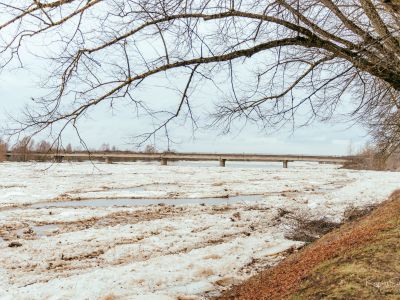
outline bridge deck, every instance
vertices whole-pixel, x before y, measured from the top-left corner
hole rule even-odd
[[[225,161],[243,161],[266,162],[283,162],[285,167],[287,167],[287,163],[293,161],[302,161],[328,163],[344,163],[356,159],[356,157],[350,156],[329,156],[307,155],[284,155],[250,154],[233,154],[211,153],[142,153],[138,152],[124,153],[114,153],[108,152],[102,153],[97,152],[93,153],[31,153],[27,154],[13,153],[7,153],[7,157],[10,159],[23,155],[28,159],[54,159],[57,161],[62,161],[63,159],[74,160],[104,160],[111,162],[114,160],[122,161],[143,160],[159,160],[164,166],[168,160],[177,161],[220,161],[220,166],[225,166]]]

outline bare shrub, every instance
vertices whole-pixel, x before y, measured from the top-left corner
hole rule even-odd
[[[383,155],[379,148],[368,144],[362,148],[356,155],[358,158],[344,164],[343,168],[354,169],[377,170],[383,170],[400,171],[400,152],[394,152],[389,155]]]
[[[45,153],[50,152],[50,151],[52,147],[50,143],[44,140],[42,141],[36,145],[35,150],[40,153]]]
[[[66,146],[65,151],[67,153],[72,153],[73,151],[72,145],[70,143]]]
[[[386,161],[386,168],[390,170],[399,171],[400,171],[400,153],[398,152],[396,153],[394,153],[391,155],[389,157]]]
[[[145,153],[156,153],[157,151],[155,145],[149,144],[147,145],[146,146],[144,150]]]
[[[7,157],[6,155],[7,153],[7,145],[4,141],[3,143],[0,139],[0,161],[5,161]]]
[[[32,138],[27,137],[23,137],[12,149],[13,159],[17,161],[26,161],[30,158],[27,156],[31,153],[34,146],[34,141],[30,139]]]

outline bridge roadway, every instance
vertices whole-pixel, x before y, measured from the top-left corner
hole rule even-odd
[[[128,153],[108,152],[95,152],[91,153],[85,152],[77,152],[75,153],[31,153],[27,154],[11,153],[7,153],[7,157],[10,161],[19,156],[24,155],[26,159],[37,160],[53,160],[56,162],[61,162],[64,160],[102,160],[111,163],[115,161],[153,160],[160,161],[161,165],[167,165],[169,161],[219,161],[220,167],[225,167],[226,161],[278,162],[282,162],[284,168],[287,168],[289,162],[300,161],[342,164],[356,160],[356,156],[330,156],[308,155],[279,155],[257,154],[233,154],[211,153],[148,153],[132,152]]]

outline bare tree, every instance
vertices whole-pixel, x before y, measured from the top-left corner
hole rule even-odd
[[[36,145],[36,149],[35,150],[40,153],[47,153],[51,151],[52,147],[52,145],[47,141],[43,140]]]
[[[339,105],[344,103],[352,110],[345,115],[351,120],[360,122],[369,127],[384,151],[393,151],[400,143],[399,95],[400,89],[400,4],[398,0],[272,0],[195,0],[191,1],[163,0],[85,0],[21,1],[0,1],[2,15],[0,24],[2,69],[15,62],[23,63],[23,53],[32,41],[47,43],[47,52],[29,51],[50,60],[51,71],[45,86],[51,90],[48,95],[34,100],[34,105],[25,111],[25,117],[13,133],[55,130],[59,133],[69,126],[77,130],[79,120],[96,106],[106,101],[111,107],[128,99],[138,115],[146,114],[154,120],[154,128],[142,135],[140,142],[144,142],[155,133],[162,131],[168,136],[168,126],[177,119],[191,121],[191,125],[196,129],[198,118],[194,103],[201,96],[206,84],[221,92],[216,95],[212,123],[229,131],[232,122],[242,120],[259,124],[263,128],[281,126],[289,122],[294,126],[304,125],[316,119],[327,120],[333,117]],[[162,79],[180,82],[183,77],[185,81],[176,88],[177,97],[166,108],[141,95],[141,90],[157,84]],[[299,113],[307,116],[307,120],[296,121],[295,116]]]
[[[151,144],[149,144],[145,146],[144,152],[147,153],[157,153],[157,149],[156,149],[155,145]]]
[[[65,152],[68,153],[72,153],[73,151],[72,145],[70,143],[68,144],[67,145],[65,149]]]
[[[6,156],[7,154],[8,146],[6,142],[5,142],[0,139],[0,162],[6,160],[7,156]]]
[[[29,158],[29,154],[31,153],[35,146],[35,142],[29,137],[24,137],[20,140],[12,147],[13,159],[19,161],[27,161]]]

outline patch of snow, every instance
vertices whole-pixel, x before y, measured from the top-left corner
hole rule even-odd
[[[400,173],[344,170],[332,165],[321,165],[313,163],[291,163],[288,169],[237,166],[228,168],[180,164],[169,166],[139,163],[92,164],[87,162],[57,164],[50,168],[47,163],[0,163],[0,299],[102,299],[107,296],[122,299],[153,299],[168,300],[183,296],[198,299],[217,294],[231,285],[244,280],[261,268],[274,265],[284,258],[284,252],[301,247],[303,242],[286,239],[287,217],[304,216],[311,219],[326,219],[339,222],[347,209],[377,204],[386,199],[395,189],[400,188]],[[102,206],[62,207],[63,203],[85,199],[103,199],[103,204],[125,198],[158,199],[171,205]],[[185,204],[184,199],[223,197],[233,197],[245,194],[244,201],[232,202],[223,198],[221,203]],[[11,241],[21,242],[21,247],[7,247]],[[61,206],[47,207],[53,203]]]

